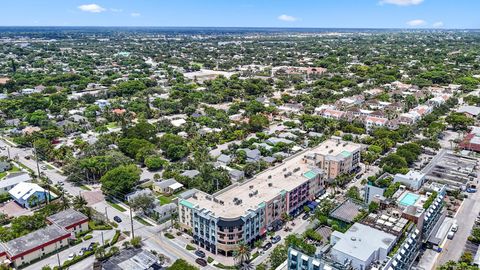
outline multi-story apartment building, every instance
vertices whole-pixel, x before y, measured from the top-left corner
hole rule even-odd
[[[236,183],[216,194],[210,195],[200,191],[192,192],[189,197],[179,200],[179,218],[180,224],[184,229],[191,232],[197,245],[213,253],[231,257],[240,242],[252,243],[257,239],[265,235],[268,230],[275,230],[280,225],[284,214],[297,215],[303,211],[303,206],[324,192],[324,172],[313,162],[308,162],[304,158],[304,154],[317,150],[320,146],[286,159],[283,163],[259,174],[252,179],[241,183]]]
[[[360,165],[360,154],[362,147],[361,145],[350,142],[346,142],[339,139],[329,139],[307,153],[305,153],[303,159],[308,164],[314,165],[325,171],[325,175],[326,179],[330,180],[335,178],[339,175],[351,172]]]

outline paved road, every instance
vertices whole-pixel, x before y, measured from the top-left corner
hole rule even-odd
[[[255,265],[266,262],[270,254],[277,245],[285,243],[284,242],[285,237],[291,234],[301,234],[305,232],[309,227],[313,223],[309,220],[302,220],[302,215],[301,215],[293,221],[296,225],[294,226],[291,225],[291,222],[289,222],[288,227],[292,228],[292,232],[286,232],[282,230],[277,232],[276,235],[280,235],[282,237],[280,242],[276,244],[275,244],[268,250],[256,258],[251,262]]]
[[[456,217],[455,217],[458,221],[459,227],[457,232],[452,240],[448,240],[444,246],[443,250],[437,260],[436,265],[439,266],[451,260],[458,261],[460,257],[463,252],[469,235],[474,224],[476,218],[480,211],[480,192],[476,192],[478,193],[470,194],[470,198],[465,199],[461,208],[457,213]]]
[[[95,242],[102,243],[101,231],[93,231],[93,238],[85,241],[77,245],[71,247],[58,253],[60,261],[63,264],[67,260],[69,255],[73,253],[78,255],[82,247],[89,247],[89,244]],[[58,257],[54,254],[46,258],[23,269],[26,270],[36,270],[41,269],[44,265],[49,265],[52,267],[58,265]],[[115,230],[110,230],[108,231],[104,231],[104,240],[107,241],[112,239],[115,233]],[[82,264],[77,264],[70,268],[75,269],[87,269],[84,267],[90,267],[91,269],[91,264],[86,266],[84,261],[82,261]],[[92,255],[91,263],[93,264],[93,257]]]
[[[146,226],[133,219],[133,224],[135,232],[135,236],[141,236],[144,244],[148,250],[154,250],[165,255],[170,258],[172,262],[178,258],[183,258],[192,263],[195,263],[195,256],[184,249],[179,247],[173,247],[160,236],[160,232],[170,223],[166,223],[156,226]],[[122,221],[117,228],[122,231],[131,231],[131,227],[129,211],[122,212],[112,207],[104,200],[91,205],[96,210],[103,213],[106,208],[107,214],[110,219],[114,216],[120,216]],[[32,150],[28,148],[20,148],[11,146],[0,138],[0,147],[8,147],[11,158],[18,157],[18,161],[37,173],[37,168],[36,161],[32,159],[27,159],[24,157],[32,155]],[[66,177],[55,169],[40,170],[55,184],[62,183],[66,193],[73,195],[81,194],[84,190],[77,186],[72,185],[71,183],[66,181]],[[93,264],[93,260],[86,260],[69,268],[78,270],[89,269]],[[64,251],[67,255],[75,251],[76,246]],[[1,154],[6,156],[8,151],[4,150]],[[55,263],[51,265],[57,265],[56,256],[54,256]],[[44,259],[38,264],[43,266]],[[44,163],[40,162],[40,167]]]

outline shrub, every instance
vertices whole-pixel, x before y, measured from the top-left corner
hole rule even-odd
[[[211,257],[208,257],[207,260],[208,263],[211,263],[215,260]]]
[[[167,232],[167,233],[164,234],[166,238],[167,237],[169,239],[174,239],[175,237],[175,236]]]
[[[91,235],[87,235],[82,239],[87,240],[88,240],[92,238],[94,237]]]
[[[121,233],[120,230],[116,230],[115,234],[110,243],[110,246],[112,246],[116,243],[117,243]]]
[[[191,251],[196,250],[196,248],[188,244],[187,243],[186,248],[187,250]]]

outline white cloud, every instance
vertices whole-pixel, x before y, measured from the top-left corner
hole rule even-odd
[[[278,20],[284,21],[287,22],[294,22],[298,20],[298,18],[296,18],[296,17],[284,14],[283,14],[279,16],[278,15]]]
[[[78,9],[82,10],[80,11],[95,13],[100,13],[106,11],[106,9],[96,4],[86,4],[78,6]]]
[[[414,27],[421,26],[426,24],[426,21],[425,21],[421,19],[414,19],[416,20],[411,20],[407,22],[407,25]]]
[[[444,23],[441,21],[439,21],[432,24],[432,26],[436,28],[440,28],[444,26]]]
[[[121,9],[113,8],[110,9],[112,12],[119,13],[124,11]]]
[[[381,0],[380,3],[381,4],[391,4],[400,6],[404,6],[417,5],[421,4],[424,0]]]
[[[131,13],[132,18],[133,17],[137,17],[141,16],[141,14],[137,12],[133,12],[135,13]]]

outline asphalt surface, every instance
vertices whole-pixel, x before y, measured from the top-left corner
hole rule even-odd
[[[480,192],[478,192],[473,194],[469,194],[469,198],[465,199],[462,206],[455,217],[459,225],[458,230],[452,240],[447,240],[436,262],[436,265],[439,266],[444,264],[449,261],[458,261],[463,252],[465,248],[467,243],[467,239],[475,222],[476,218],[480,211]]]
[[[146,226],[133,219],[133,224],[135,236],[141,236],[143,244],[148,250],[154,250],[167,256],[172,262],[179,258],[183,258],[195,265],[196,257],[187,251],[182,247],[177,247],[166,241],[161,233],[169,224],[168,222],[155,226]],[[32,150],[28,148],[20,148],[8,145],[2,138],[0,141],[0,147],[7,147],[10,153],[10,157],[21,163],[37,173],[37,165],[34,159],[26,159],[25,156],[32,156]],[[104,212],[106,208],[110,220],[115,216],[119,216],[122,220],[117,229],[124,231],[131,231],[130,216],[128,211],[122,212],[112,207],[104,200],[92,205],[97,211]],[[48,169],[44,170],[40,169],[54,184],[63,183],[63,187],[66,193],[75,196],[85,191],[79,187],[73,185],[65,180],[67,178],[55,169]],[[91,260],[85,260],[80,263],[73,265],[68,269],[76,270],[91,269],[93,263],[93,259],[89,258]],[[70,253],[78,252],[76,249],[80,250],[81,246],[74,246],[62,252],[61,261],[66,259]],[[44,265],[47,259],[56,261],[53,265],[59,264],[55,255],[53,259],[50,257],[33,265],[39,267],[30,269],[39,269]],[[8,150],[2,150],[0,154],[7,156]],[[98,235],[94,240],[100,242]],[[40,161],[40,168],[45,164]],[[65,253],[67,257],[64,257]]]

